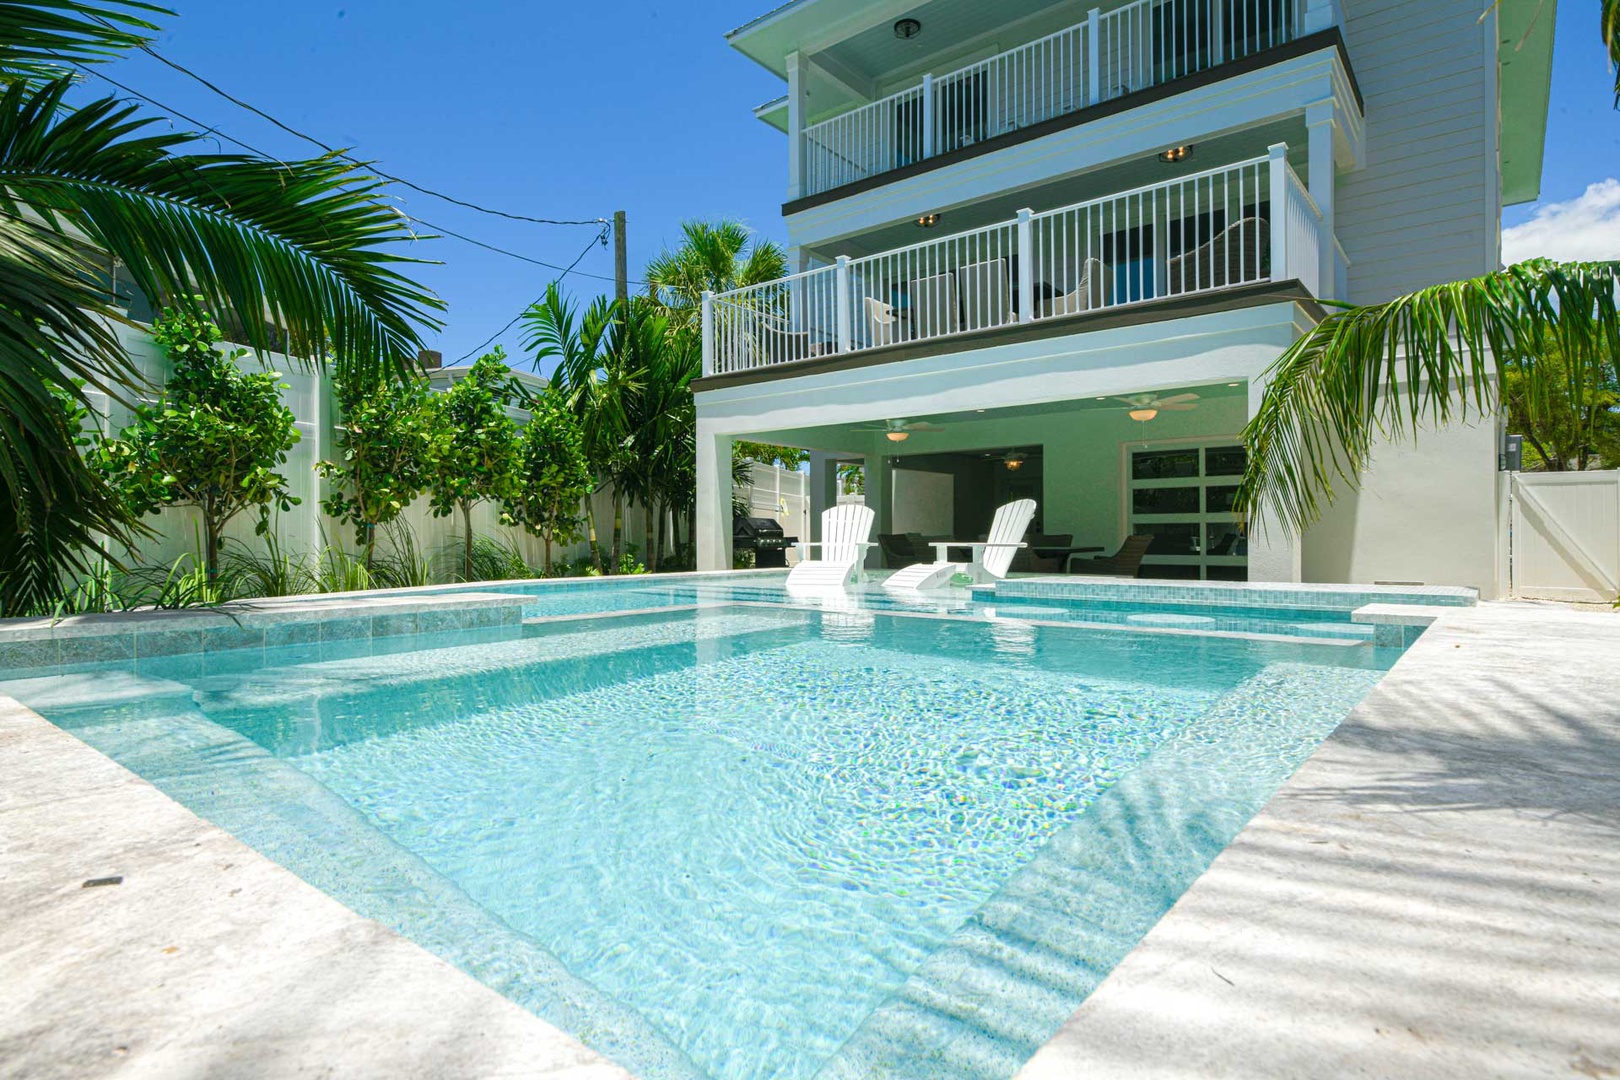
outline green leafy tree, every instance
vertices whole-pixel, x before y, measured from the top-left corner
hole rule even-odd
[[[415,240],[409,223],[365,169],[335,156],[292,162],[211,152],[201,136],[183,133],[115,98],[66,101],[82,77],[76,69],[117,59],[151,40],[168,11],[125,0],[0,3],[0,286],[0,508],[0,614],[52,607],[117,544],[127,545],[145,530],[108,482],[77,453],[55,391],[87,401],[75,380],[127,404],[150,389],[136,371],[115,328],[129,319],[102,282],[113,259],[124,277],[159,305],[201,293],[210,311],[229,312],[242,324],[243,344],[264,353],[283,349],[319,363],[324,349],[402,369],[421,347],[418,331],[443,304],[400,272],[412,262],[392,246]]]
[[[1507,411],[1508,431],[1525,437],[1524,467],[1530,470],[1552,471],[1583,470],[1594,467],[1612,468],[1620,464],[1620,372],[1616,365],[1570,364],[1555,344],[1532,363],[1541,370],[1527,370],[1521,361],[1511,360],[1504,366],[1503,400]]]
[[[204,542],[203,563],[210,582],[218,576],[221,537],[227,524],[244,511],[257,511],[256,533],[263,536],[269,529],[271,508],[287,510],[298,503],[280,469],[299,437],[293,413],[281,402],[280,372],[245,372],[239,365],[249,350],[220,351],[220,328],[194,308],[167,311],[154,327],[154,337],[174,366],[158,406],[137,408],[134,422],[116,438],[101,440],[91,458],[135,514],[155,513],[169,506],[194,506],[200,513]]]
[[[528,400],[531,417],[522,431],[516,479],[504,504],[507,518],[542,539],[544,546],[544,571],[551,575],[553,543],[569,544],[578,539],[584,520],[579,508],[594,486],[580,426],[562,393],[548,386],[547,391]]]
[[[735,457],[770,465],[776,465],[791,471],[796,470],[809,459],[809,451],[791,447],[738,440],[733,443],[733,453]]]
[[[382,374],[339,378],[336,382],[336,397],[341,417],[336,429],[342,461],[322,461],[317,467],[321,475],[333,481],[336,490],[321,504],[326,513],[355,528],[355,542],[364,552],[364,566],[372,571],[379,528],[396,520],[405,508],[432,484],[442,444],[449,434],[441,428],[426,380],[414,373],[398,379]]]
[[[438,517],[460,512],[463,529],[461,580],[472,580],[473,554],[472,509],[482,501],[510,498],[519,458],[516,424],[507,411],[514,398],[510,369],[504,364],[505,352],[500,348],[479,358],[468,373],[439,396],[434,409],[435,421],[442,436],[431,489],[433,512]]]

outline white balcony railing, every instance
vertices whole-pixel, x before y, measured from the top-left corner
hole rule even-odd
[[[773,281],[703,298],[704,374],[710,375],[935,339],[1003,326],[1060,319],[1086,312],[1273,280],[1297,279],[1321,297],[1322,251],[1337,248],[1325,231],[1322,213],[1286,161],[1286,146],[1279,144],[1262,157],[1039,213],[1024,210],[1015,219],[857,259],[848,259]]]
[[[1093,8],[1084,22],[943,75],[924,75],[918,84],[803,129],[801,193],[813,195],[971,145],[1288,42],[1301,34],[1310,0],[1139,0],[1105,12]]]

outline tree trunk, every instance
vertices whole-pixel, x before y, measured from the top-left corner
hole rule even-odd
[[[591,560],[599,575],[603,572],[603,568],[594,512],[594,491],[585,495],[583,501],[588,527],[588,541]]]
[[[614,519],[613,524],[611,559],[612,564],[611,573],[618,573],[622,558],[624,513],[623,498],[616,487],[613,496]]]
[[[471,582],[472,568],[472,532],[470,519],[471,503],[463,500],[460,504],[463,518],[464,530],[464,552],[462,574],[462,582]]]
[[[656,522],[657,537],[653,548],[652,561],[649,568],[651,572],[657,573],[663,556],[666,534],[666,526],[668,519],[668,510],[667,506],[660,504],[657,515]]]
[[[210,586],[217,580],[219,573],[219,560],[220,534],[223,524],[212,516],[204,513],[204,562],[206,578]]]
[[[368,576],[372,572],[375,543],[376,539],[376,524],[367,522],[365,528],[366,538],[364,563]]]
[[[546,532],[543,537],[544,551],[544,569],[547,577],[551,577],[552,567],[552,536],[550,532]]]
[[[644,541],[644,566],[651,572],[656,572],[657,558],[657,549],[654,534],[654,524],[653,507],[651,499],[643,499]]]

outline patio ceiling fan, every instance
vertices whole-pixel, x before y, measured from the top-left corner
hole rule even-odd
[[[1189,411],[1195,409],[1199,394],[1188,392],[1167,396],[1149,393],[1118,397],[1113,400],[1121,402],[1129,409],[1129,417],[1144,423],[1154,418],[1159,411]]]
[[[883,431],[890,441],[899,442],[904,441],[912,432],[931,432],[944,431],[942,427],[919,421],[907,421],[903,419],[891,419],[880,425],[868,425],[860,427],[859,430]]]

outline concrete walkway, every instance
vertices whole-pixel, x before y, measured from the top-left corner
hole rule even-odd
[[[1019,1075],[1021,1080],[1334,1077],[1620,1077],[1620,615],[1533,604],[1489,604],[1444,615]]]
[[[563,1033],[384,927],[361,917],[177,804],[138,777],[8,698],[0,698],[0,998],[0,1075],[13,1078],[124,1077],[552,1077],[561,1080],[626,1080],[629,1075]]]

